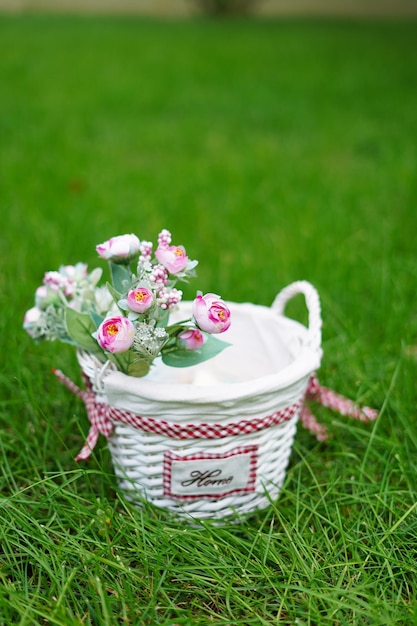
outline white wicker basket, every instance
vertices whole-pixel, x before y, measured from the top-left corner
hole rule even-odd
[[[110,405],[113,430],[108,442],[120,487],[127,498],[139,504],[143,498],[180,516],[220,519],[238,514],[247,514],[266,507],[277,497],[284,480],[300,410],[311,374],[319,367],[322,353],[320,304],[316,290],[308,282],[300,281],[290,285],[278,294],[271,308],[247,303],[229,303],[233,321],[231,327],[223,336],[232,345],[213,359],[191,368],[169,368],[161,362],[156,364],[149,375],[143,378],[130,377],[101,364],[89,354],[80,353],[78,358],[83,371],[90,381],[96,397],[106,405]],[[285,306],[289,299],[300,293],[304,295],[309,315],[308,328],[284,316]],[[191,303],[183,302],[178,315],[182,320],[190,311]]]

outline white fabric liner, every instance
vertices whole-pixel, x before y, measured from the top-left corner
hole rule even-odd
[[[311,335],[305,326],[278,313],[271,308],[250,303],[228,303],[232,317],[232,324],[228,331],[216,336],[232,344],[217,356],[196,366],[184,368],[175,368],[167,366],[158,359],[146,377],[134,379],[119,372],[112,372],[104,380],[104,389],[109,402],[113,407],[152,417],[170,416],[170,422],[189,422],[204,415],[204,421],[216,421],[228,408],[228,421],[249,417],[262,416],[293,403],[295,398],[304,394],[309,375],[320,366],[322,351],[316,345],[312,345]],[[179,311],[171,318],[170,323],[191,317],[191,302],[182,302]]]

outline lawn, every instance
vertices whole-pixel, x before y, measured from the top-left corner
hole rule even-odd
[[[131,18],[29,16],[0,16],[0,236],[1,360],[0,381],[1,507],[0,624],[65,626],[86,625],[353,625],[417,624],[417,428],[416,424],[417,322],[416,304],[417,164],[417,21],[213,21],[161,22]],[[297,279],[309,280],[319,291],[322,303],[324,356],[319,374],[321,383],[381,411],[376,423],[361,424],[319,407],[313,409],[332,435],[322,444],[300,426],[279,501],[237,525],[192,527],[148,506],[133,509],[118,491],[105,441],[101,438],[89,462],[74,463],[88,428],[84,406],[50,375],[54,366],[80,380],[73,349],[56,343],[35,344],[22,329],[22,318],[45,271],[80,261],[102,266],[94,247],[112,235],[131,232],[151,241],[165,227],[199,264],[198,279],[185,287],[185,297],[193,298],[197,289],[216,292],[229,300],[269,305],[282,287]],[[304,302],[297,299],[287,313],[305,322]]]

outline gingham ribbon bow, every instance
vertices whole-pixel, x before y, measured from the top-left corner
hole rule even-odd
[[[70,379],[59,370],[53,370],[53,372],[62,383],[66,385],[69,390],[84,401],[90,423],[90,429],[85,443],[82,449],[75,458],[76,461],[84,460],[88,459],[97,442],[100,432],[108,439],[113,429],[113,424],[109,416],[110,408],[108,404],[97,400],[97,395],[92,391],[90,382],[85,378],[87,390],[82,390]]]
[[[97,395],[92,391],[90,382],[86,379],[87,391],[82,390],[58,369],[52,371],[63,384],[84,401],[91,426],[85,444],[75,460],[87,460],[95,446],[100,432],[108,439],[112,431],[114,419],[147,432],[162,434],[180,439],[197,438],[219,438],[253,432],[287,421],[300,409],[300,420],[304,427],[312,432],[320,442],[327,439],[327,431],[325,425],[319,424],[304,401],[315,401],[327,408],[333,409],[342,415],[363,421],[375,420],[378,415],[377,411],[368,407],[361,407],[350,400],[332,390],[320,385],[315,374],[311,375],[304,398],[298,402],[263,418],[259,418],[227,424],[209,424],[187,425],[175,424],[139,416],[127,411],[116,409],[101,401],[97,400]]]

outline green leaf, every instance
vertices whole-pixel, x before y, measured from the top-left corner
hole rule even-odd
[[[143,377],[149,372],[150,368],[150,362],[144,359],[140,359],[136,360],[132,360],[129,365],[127,370],[127,374],[131,376],[138,377]]]
[[[91,317],[95,326],[95,329],[97,329],[104,320],[105,318],[94,311],[91,311],[90,314]]]
[[[124,311],[118,306],[118,302],[122,299],[122,294],[115,289],[111,284],[112,283],[107,282],[107,288],[114,301],[118,307],[120,311]]]
[[[103,354],[102,350],[99,346],[96,340],[92,337],[92,333],[96,331],[95,323],[89,314],[85,313],[80,313],[67,306],[65,314],[65,320],[67,331],[69,336],[78,347],[96,354]]]
[[[187,324],[191,321],[189,320],[186,320],[179,322],[170,326],[165,326],[165,330],[171,338],[172,337],[187,329],[186,323]]]
[[[189,367],[198,364],[214,357],[231,344],[220,340],[210,335],[200,349],[196,350],[188,350],[178,347],[172,348],[162,352],[162,359],[165,364],[172,367]]]
[[[121,294],[125,294],[128,290],[131,284],[131,275],[127,268],[123,265],[117,264],[110,261],[110,268],[113,286],[115,290]]]
[[[107,354],[108,359],[116,364],[117,368],[122,372],[130,376],[139,377],[143,377],[149,372],[150,366],[150,361],[143,359],[139,359],[134,356],[130,350],[117,354]]]
[[[158,307],[156,307],[152,315],[153,319],[155,319],[156,325],[158,327],[164,327],[168,325],[170,313],[169,310],[165,310],[161,309]]]

